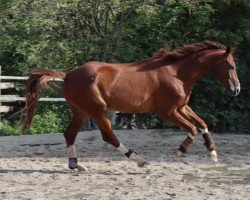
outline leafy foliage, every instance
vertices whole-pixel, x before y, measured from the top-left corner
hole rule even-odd
[[[180,0],[96,0],[8,0],[0,0],[0,64],[4,67],[3,71],[4,75],[26,75],[32,67],[41,66],[56,69],[66,72],[90,60],[95,60],[113,62],[130,62],[148,57],[159,48],[165,47],[173,50],[185,44],[201,41],[206,39],[220,42],[227,45],[236,46],[237,50],[235,55],[237,66],[239,66],[238,73],[242,86],[242,90],[239,97],[233,99],[227,95],[224,88],[210,77],[204,77],[194,88],[190,104],[193,108],[208,124],[214,131],[243,132],[249,132],[250,106],[249,102],[250,92],[249,70],[250,56],[250,3],[246,0],[196,0],[192,1]],[[55,125],[45,131],[57,132],[62,131],[70,116],[67,105],[47,104],[39,108],[37,112],[40,117],[53,108],[53,113],[48,114],[54,119],[58,117],[55,121],[49,119],[44,121],[45,125],[33,125],[38,130],[44,132],[50,121]],[[162,128],[171,126],[159,120],[156,116],[147,114],[130,116],[135,128]],[[117,128],[129,127],[124,119],[117,122]],[[7,128],[11,124],[15,124],[16,118],[9,120]],[[40,130],[38,126],[45,127]],[[16,105],[18,109],[20,105]]]
[[[32,126],[28,131],[26,134],[30,134],[35,135],[33,134],[50,133],[54,133],[63,132],[65,128],[62,124],[63,124],[63,120],[60,116],[60,115],[55,112],[50,111],[46,111],[48,112],[41,114],[43,115],[36,114],[33,120]],[[16,126],[10,125],[8,121],[4,121],[0,129],[1,130],[0,135],[0,136],[7,135],[21,135],[22,133],[22,131],[19,125],[18,124],[14,125]]]

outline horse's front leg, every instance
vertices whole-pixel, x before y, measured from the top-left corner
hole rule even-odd
[[[192,121],[194,125],[196,125],[198,129],[199,129],[202,134],[204,141],[204,143],[208,151],[209,151],[210,157],[213,161],[217,162],[218,160],[218,156],[217,156],[215,143],[212,137],[211,132],[208,131],[207,125],[192,109],[187,105],[180,109],[180,113],[187,119]]]
[[[160,115],[161,118],[169,121],[173,124],[183,128],[184,129],[188,131],[188,136],[179,147],[180,148],[175,149],[173,155],[173,159],[176,160],[191,147],[198,132],[197,128],[188,120],[181,115],[177,109],[171,113],[167,115]]]

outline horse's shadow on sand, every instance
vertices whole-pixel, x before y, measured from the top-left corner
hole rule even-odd
[[[48,170],[24,169],[0,169],[0,174],[12,173],[15,174],[20,174],[20,173],[29,175],[30,174],[36,173],[43,174],[52,175],[52,176],[56,174],[67,174],[75,176],[77,176],[80,174],[87,174],[85,175],[98,174],[108,176],[119,176],[123,174],[123,173],[111,171],[96,171],[88,173],[86,172],[81,172],[77,170],[67,170],[69,169],[61,170]],[[146,172],[130,172],[127,174],[134,175],[140,175],[148,173]]]
[[[0,169],[0,174],[13,173],[17,173],[30,174],[35,173],[50,174],[66,174],[70,173],[70,171],[66,171],[65,169],[65,171],[53,170],[43,170],[27,169]]]

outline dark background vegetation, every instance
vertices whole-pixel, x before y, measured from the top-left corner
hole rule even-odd
[[[222,86],[217,83],[212,77],[208,76],[199,81],[194,88],[190,104],[193,109],[204,119],[212,130],[216,132],[249,132],[250,124],[250,28],[250,2],[246,0],[139,0],[0,0],[0,64],[3,69],[2,75],[27,75],[32,68],[42,66],[66,72],[88,61],[93,60],[112,62],[131,62],[149,57],[160,48],[165,47],[173,50],[185,44],[209,40],[236,47],[235,60],[238,67],[238,75],[241,82],[242,90],[239,96],[235,98],[230,97]],[[62,132],[67,124],[71,115],[69,109],[65,103],[39,103],[37,113],[32,127],[29,133],[34,134],[39,133]],[[116,128],[169,128],[170,124],[160,121],[155,115],[147,114],[134,115],[120,114],[117,120]],[[11,104],[15,107],[12,112],[4,115],[5,122],[0,130],[0,135],[15,134],[22,134],[17,125],[20,119],[20,114],[13,115],[23,107],[23,102]],[[9,90],[4,92],[23,95],[23,82],[20,82],[16,90]],[[55,93],[48,92],[43,95],[51,96]],[[60,90],[55,95],[60,96]]]

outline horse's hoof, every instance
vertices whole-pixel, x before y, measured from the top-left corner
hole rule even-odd
[[[215,161],[213,162],[218,162],[218,158],[217,154],[215,150],[214,150],[209,153],[211,160]]]
[[[182,153],[178,148],[176,149],[174,149],[173,156],[173,160],[175,161],[179,159],[181,157]]]
[[[69,169],[73,170],[77,168],[78,166],[77,162],[77,158],[69,158]]]
[[[137,165],[139,167],[143,167],[149,164],[149,163],[144,160],[142,162],[138,162]]]

